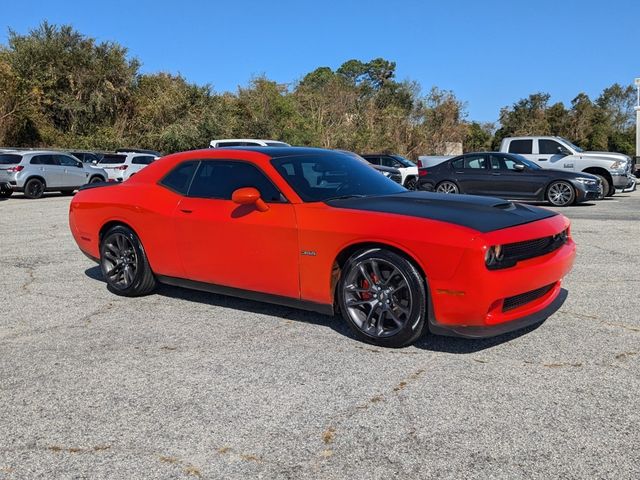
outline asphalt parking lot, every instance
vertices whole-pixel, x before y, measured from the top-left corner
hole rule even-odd
[[[597,203],[561,209],[573,222],[572,232],[579,248],[576,265],[564,284],[570,295],[562,308],[539,327],[490,340],[476,341],[427,336],[415,346],[400,350],[384,350],[355,341],[339,319],[286,308],[163,286],[155,295],[131,300],[109,294],[97,267],[77,250],[66,225],[69,197],[51,196],[30,202],[18,195],[0,203],[0,288],[0,478],[511,478],[640,478],[640,320],[639,315],[640,193],[635,192]]]

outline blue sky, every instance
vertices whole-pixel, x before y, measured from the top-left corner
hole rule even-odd
[[[1,1],[0,42],[6,43],[8,27],[24,34],[44,20],[59,24],[68,23],[83,33],[100,39],[120,42],[141,61],[145,72],[167,71],[181,74],[191,81],[210,84],[218,91],[235,91],[238,85],[246,85],[252,76],[263,74],[279,82],[292,83],[318,66],[338,67],[344,61],[353,58],[364,60],[381,57],[397,62],[397,78],[417,80],[426,92],[432,85],[451,90],[466,103],[470,120],[496,121],[500,109],[531,93],[542,91],[550,93],[553,101],[569,102],[581,90],[594,97],[614,82],[629,84],[640,72],[638,29],[640,25],[640,2],[636,0],[560,0],[512,1],[492,0],[402,1],[264,0],[100,1]]]

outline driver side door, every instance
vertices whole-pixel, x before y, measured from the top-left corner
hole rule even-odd
[[[239,160],[200,160],[187,194],[180,199],[175,212],[175,224],[179,253],[186,278],[196,281],[299,299],[299,261],[297,226],[294,208],[262,171],[251,162]],[[243,187],[255,187],[268,206],[268,211],[258,211],[254,205],[239,205],[231,200],[233,191]]]

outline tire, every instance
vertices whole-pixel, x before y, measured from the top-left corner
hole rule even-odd
[[[460,192],[458,187],[455,183],[451,181],[446,180],[441,182],[436,186],[435,191],[439,193],[453,194],[457,194]]]
[[[423,334],[427,320],[427,298],[425,282],[415,265],[406,258],[388,250],[377,248],[357,252],[346,261],[337,288],[337,303],[342,316],[357,337],[362,341],[384,347],[399,348],[412,344]]]
[[[418,182],[417,178],[413,177],[409,177],[405,182],[404,187],[408,189],[409,190],[413,191],[418,189]]]
[[[29,199],[38,199],[42,197],[44,193],[46,187],[43,181],[37,178],[32,178],[27,181],[24,187],[24,196]]]
[[[609,182],[606,177],[599,175],[595,175],[601,180],[602,186],[602,194],[598,197],[598,201],[603,199],[607,196],[611,196],[612,194],[610,193],[611,189],[611,186]],[[615,192],[615,187],[613,190],[614,194]]]
[[[65,189],[60,191],[61,194],[67,196],[73,195],[73,194],[75,191],[75,189]]]
[[[93,184],[102,182],[106,181],[101,177],[99,176],[95,176],[90,179],[89,184]]]
[[[574,188],[570,183],[563,181],[553,181],[547,189],[546,196],[548,202],[555,206],[562,207],[568,206],[574,203],[576,199],[576,193]]]
[[[121,225],[110,228],[103,237],[100,244],[100,266],[109,290],[118,295],[130,297],[141,296],[151,293],[156,288],[156,281],[147,259],[143,246],[135,233],[127,227]]]

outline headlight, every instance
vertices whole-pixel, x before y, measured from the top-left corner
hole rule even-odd
[[[500,262],[503,258],[503,253],[501,245],[495,245],[488,248],[485,254],[485,262],[487,266],[492,266]]]
[[[578,177],[580,178],[576,178],[576,181],[586,185],[596,185],[598,182],[598,180],[594,179],[587,178],[583,177]]]
[[[611,165],[610,169],[615,170],[623,169],[626,167],[627,163],[627,161],[625,160],[617,160]]]

